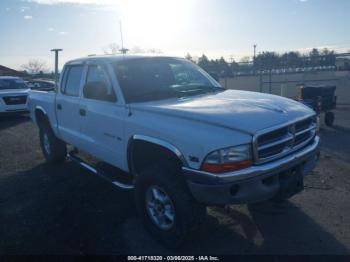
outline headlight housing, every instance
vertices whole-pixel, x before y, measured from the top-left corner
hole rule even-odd
[[[314,117],[316,118],[315,125],[316,123],[316,133],[318,134],[320,131],[320,117],[318,116]]]
[[[314,115],[312,118],[313,126],[314,124],[315,128],[316,134],[319,134],[320,128],[320,119],[319,115]]]
[[[222,173],[241,169],[246,168],[252,165],[252,157],[251,148],[250,144],[243,145],[237,146],[217,150],[207,155],[201,166],[201,170],[212,173]]]

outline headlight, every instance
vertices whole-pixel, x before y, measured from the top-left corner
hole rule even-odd
[[[207,172],[216,173],[222,173],[242,169],[248,167],[252,165],[252,158],[251,149],[250,145],[242,145],[218,150],[211,153],[206,157],[200,169]]]

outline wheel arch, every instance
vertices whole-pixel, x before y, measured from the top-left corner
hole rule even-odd
[[[41,106],[37,106],[34,111],[35,123],[40,127],[44,125],[49,125],[50,128],[51,126],[51,125],[47,114],[45,110]]]
[[[137,175],[142,167],[150,160],[155,160],[160,157],[169,158],[177,162],[181,167],[183,166],[188,167],[188,164],[184,156],[180,150],[172,144],[166,141],[156,138],[148,136],[142,135],[134,135],[129,139],[128,143],[127,158],[129,170],[132,174]],[[146,158],[142,160],[139,159],[141,156]]]

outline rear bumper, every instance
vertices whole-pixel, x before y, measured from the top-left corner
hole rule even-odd
[[[310,145],[290,155],[278,160],[266,164],[254,166],[241,170],[233,172],[221,174],[213,174],[192,169],[187,168],[183,168],[183,173],[187,179],[188,185],[193,195],[199,202],[209,205],[238,204],[260,202],[272,198],[283,191],[289,191],[292,186],[286,187],[285,184],[292,184],[296,183],[296,177],[302,178],[313,170],[319,158],[319,137],[316,137]]]

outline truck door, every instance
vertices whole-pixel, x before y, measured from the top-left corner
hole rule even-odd
[[[85,113],[81,116],[81,127],[82,149],[102,160],[119,167],[123,167],[124,161],[123,156],[125,152],[126,141],[124,141],[124,129],[123,125],[126,112],[125,106],[121,104],[116,95],[116,90],[108,73],[107,66],[100,64],[89,64],[87,70],[86,77],[80,102],[80,110]]]
[[[58,130],[62,139],[67,142],[77,147],[81,146],[80,145],[80,126],[79,103],[80,98],[79,93],[81,88],[83,76],[84,69],[84,65],[80,64],[75,65],[69,65],[65,67],[63,74],[63,78],[60,86],[60,90],[57,94],[56,99],[56,107],[58,126]]]

